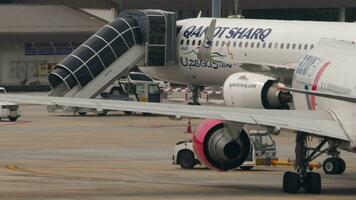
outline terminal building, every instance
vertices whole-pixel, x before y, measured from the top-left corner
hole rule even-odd
[[[0,86],[19,88],[44,87],[49,90],[47,75],[52,71],[53,67],[99,29],[117,16],[120,11],[130,9],[147,9],[151,8],[167,10],[177,12],[178,19],[194,17],[201,11],[203,16],[211,16],[212,10],[212,4],[210,0],[177,0],[173,1],[161,0],[89,0],[85,1],[75,0],[3,0],[0,4]],[[356,20],[355,8],[356,1],[340,0],[317,0],[313,1],[271,0],[260,1],[256,0],[239,0],[239,7],[243,16],[247,18],[256,18],[302,20],[345,21],[352,22]],[[221,17],[226,17],[234,14],[235,0],[221,0]]]

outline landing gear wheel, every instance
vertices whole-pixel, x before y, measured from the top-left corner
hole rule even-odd
[[[188,102],[188,105],[196,105],[200,106],[201,104],[198,102]]]
[[[324,160],[323,165],[323,170],[325,173],[326,174],[336,174],[337,171],[339,171],[339,165],[336,159],[334,158],[328,158]]]
[[[283,179],[283,192],[293,194],[297,193],[300,189],[300,185],[299,176],[297,173],[291,172],[285,172]]]
[[[81,116],[84,116],[88,113],[86,112],[79,112],[77,113]]]
[[[126,115],[130,115],[134,112],[129,111],[123,111]]]
[[[193,169],[195,165],[195,159],[193,153],[187,150],[183,151],[182,151],[179,156],[179,163],[181,167],[181,168],[186,169]]]
[[[345,172],[346,166],[345,161],[341,158],[337,157],[335,158],[327,158],[323,163],[323,169],[326,174],[343,174],[344,170]]]
[[[99,112],[98,111],[97,116],[106,116],[108,112],[107,110],[104,110]]]
[[[338,157],[339,158],[336,158],[337,161],[339,165],[339,168],[336,174],[343,174],[346,168],[346,164],[344,160],[343,159]]]
[[[308,172],[305,177],[304,180],[304,186],[306,193],[316,194],[320,194],[321,190],[321,179],[320,174],[312,172]]]
[[[240,166],[240,169],[244,171],[247,171],[253,169],[253,166]]]
[[[12,123],[13,122],[17,121],[17,117],[9,117],[9,119]]]

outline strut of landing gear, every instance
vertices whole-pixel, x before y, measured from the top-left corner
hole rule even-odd
[[[316,156],[317,152],[319,152],[322,147],[326,142],[326,140],[322,141],[316,148],[312,149],[307,146],[307,134],[301,132],[296,135],[296,143],[295,154],[296,152],[295,167],[298,172],[285,172],[283,180],[283,191],[287,193],[297,193],[303,187],[307,193],[318,194],[321,192],[321,179],[320,174],[312,172],[308,172],[309,162]]]
[[[189,102],[188,105],[201,105],[199,102],[199,97],[200,87],[198,86],[191,86],[192,90],[192,102]]]

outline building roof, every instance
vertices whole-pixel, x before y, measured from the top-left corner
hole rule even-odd
[[[348,0],[312,0],[314,1],[306,0],[239,0],[240,6],[243,9],[283,9],[306,8],[333,8],[352,7],[356,7],[356,1]],[[169,0],[122,0],[122,5],[123,9],[131,8],[132,9],[157,8],[158,9],[170,9],[174,10],[179,9],[187,9],[192,10],[192,8],[197,10],[202,9],[211,9],[211,0],[177,0],[173,1]],[[232,9],[234,4],[235,0],[221,0],[223,9]]]
[[[81,10],[62,5],[27,5],[9,4],[0,5],[0,34],[17,34],[32,33],[30,34],[39,33],[83,33],[96,32],[100,27],[104,26],[107,22]]]

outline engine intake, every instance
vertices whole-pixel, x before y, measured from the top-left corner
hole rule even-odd
[[[249,138],[246,132],[242,130],[237,139],[230,139],[232,138],[226,131],[224,127],[224,123],[219,120],[204,120],[198,127],[193,137],[193,147],[196,154],[198,158],[203,164],[212,169],[223,171],[231,170],[241,165],[247,158],[251,148],[251,143]]]

